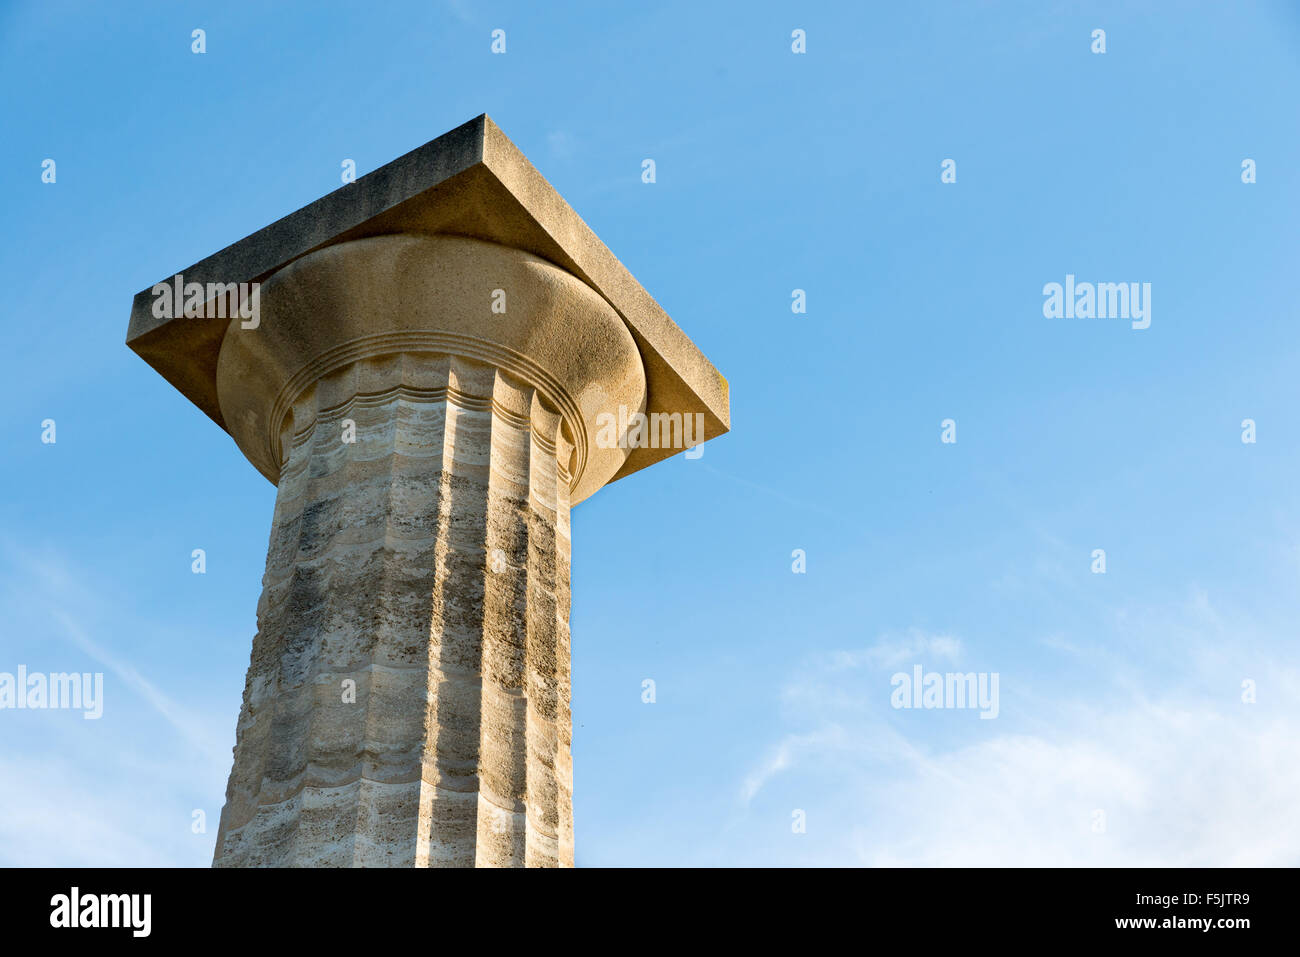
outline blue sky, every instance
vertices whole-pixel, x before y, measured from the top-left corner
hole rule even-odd
[[[255,621],[274,492],[224,434],[123,344],[133,294],[337,187],[344,158],[366,172],[486,111],[730,380],[733,430],[691,461],[678,456],[608,487],[574,511],[573,700],[577,864],[1300,864],[1300,671],[1296,651],[1300,546],[1296,209],[1300,200],[1300,13],[1294,4],[803,4],[139,3],[5,2],[0,7],[1,280],[8,294],[0,387],[0,671],[104,671],[104,718],[90,722],[74,711],[0,711],[0,864],[209,864]],[[891,675],[913,669],[999,674],[1000,715],[891,708]],[[1110,319],[1045,319],[1042,288],[1073,273],[1081,281],[1151,283],[1151,327]],[[207,550],[207,574],[191,574],[191,549]],[[489,52],[494,28],[507,31],[506,55]],[[793,289],[807,290],[807,314],[791,313]],[[807,54],[791,53],[793,29],[807,31]],[[207,53],[191,53],[192,29],[206,30]],[[41,443],[42,420],[57,421],[57,443]],[[642,159],[656,160],[657,183],[641,182]],[[43,159],[57,161],[56,183],[41,182]],[[957,182],[939,181],[944,159],[956,161]],[[941,443],[941,421],[952,418],[958,441]],[[1106,53],[1091,53],[1093,30],[1106,30]]]

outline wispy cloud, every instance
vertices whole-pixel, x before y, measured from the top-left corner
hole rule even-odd
[[[918,662],[933,663],[955,663],[961,656],[962,647],[960,639],[950,635],[925,633],[917,628],[902,634],[882,636],[872,645],[865,648],[833,652],[830,658],[830,670],[837,671],[866,667],[891,668]]]
[[[107,674],[104,719],[91,722],[57,711],[0,712],[6,730],[0,766],[0,864],[11,866],[205,866],[210,860],[223,778],[229,767],[229,749],[214,718],[183,706],[130,661],[130,645],[123,636],[138,636],[144,626],[87,572],[59,553],[22,547],[10,541],[0,544],[0,596],[12,613],[9,635],[24,636],[27,650],[63,658],[60,644],[93,662]],[[12,667],[20,645],[7,641],[1,650]],[[194,829],[197,811],[206,826]],[[72,670],[89,670],[80,660]]]
[[[832,510],[807,501],[791,497],[782,492],[764,485],[719,469],[711,465],[705,464],[704,469],[709,472],[756,491],[785,504],[801,510],[814,512],[837,519],[841,518],[840,514]]]
[[[1289,865],[1300,863],[1300,828],[1292,809],[1300,784],[1300,673],[1290,659],[1261,658],[1257,641],[1239,649],[1225,646],[1218,628],[1231,630],[1223,612],[1195,593],[1191,602],[1165,615],[1166,635],[1177,633],[1179,643],[1162,643],[1155,629],[1146,634],[1179,665],[1166,671],[1144,668],[1145,683],[1119,676],[1106,686],[1072,686],[1068,670],[1037,681],[1022,721],[961,722],[963,715],[893,711],[882,689],[885,673],[906,661],[957,660],[964,652],[960,639],[915,632],[810,660],[781,691],[784,720],[794,728],[760,756],[740,783],[740,801],[746,808],[764,799],[808,808],[810,821],[834,821],[819,838],[813,824],[804,838],[823,864],[1028,866]],[[1175,618],[1214,622],[1215,642],[1189,643]],[[1243,702],[1239,681],[1253,675],[1259,680],[1259,704]],[[1088,652],[1058,635],[1046,643],[1073,656]]]
[[[115,777],[88,773],[86,766],[57,754],[21,755],[6,753],[0,757],[0,861],[4,866],[206,866],[211,857],[211,827],[206,833],[194,834],[190,809],[172,798],[169,791],[177,782],[136,775],[132,770]]]
[[[577,150],[577,143],[572,134],[561,130],[557,130],[547,133],[547,144],[553,156],[562,160],[568,159],[574,156]]]
[[[83,626],[68,613],[54,608],[51,613],[70,641],[91,658],[103,666],[158,713],[184,740],[189,746],[211,758],[223,758],[228,749],[213,733],[207,721],[183,708],[143,676],[134,668],[106,650],[88,636]]]
[[[181,737],[189,747],[209,758],[224,760],[229,750],[228,745],[214,734],[208,721],[181,706],[120,656],[92,638],[83,622],[114,617],[105,613],[105,600],[84,587],[85,576],[77,573],[67,561],[55,555],[35,553],[9,542],[4,546],[11,572],[7,579],[11,600],[19,593],[29,602],[46,609],[63,636],[80,651],[101,665],[161,716]]]

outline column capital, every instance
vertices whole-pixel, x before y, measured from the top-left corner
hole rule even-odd
[[[644,412],[703,416],[705,441],[729,430],[728,382],[489,117],[483,114],[135,295],[126,343],[221,427],[231,432],[218,391],[218,362],[232,323],[214,292],[233,284],[269,284],[274,276],[298,260],[329,247],[371,237],[402,233],[428,235],[445,234],[483,240],[536,256],[577,279],[609,304],[625,325],[642,356],[646,385]],[[194,317],[159,308],[158,287],[199,288]],[[674,454],[678,449],[643,447],[632,450],[613,478],[620,478]],[[274,468],[257,467],[273,481]]]
[[[258,323],[230,318],[218,359],[216,378],[218,404],[226,427],[249,460],[271,481],[277,484],[291,436],[312,424],[294,421],[293,406],[306,390],[347,370],[364,375],[360,359],[417,354],[427,358],[409,371],[406,388],[457,389],[432,356],[457,356],[487,364],[528,387],[563,423],[563,437],[573,450],[563,465],[571,477],[573,505],[591,495],[618,473],[631,453],[596,441],[599,414],[620,408],[644,409],[646,386],[640,354],[628,329],[612,307],[584,283],[542,259],[516,249],[464,237],[396,234],[335,244],[302,257],[273,275],[260,289]],[[332,384],[340,403],[386,388],[386,383],[349,381]],[[502,410],[523,415],[525,409]]]

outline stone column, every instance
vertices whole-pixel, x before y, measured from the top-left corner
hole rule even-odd
[[[573,865],[570,690],[570,507],[616,476],[629,452],[596,443],[596,416],[616,408],[644,409],[647,385],[640,352],[618,313],[586,284],[536,256],[493,243],[443,236],[389,235],[335,244],[297,259],[263,284],[257,328],[232,320],[221,345],[216,378],[224,422],[245,454],[265,472],[278,475],[278,490],[258,620],[214,861],[217,866]]]
[[[490,118],[482,114],[135,295],[126,343],[233,439],[249,462],[278,489],[258,620],[214,861],[217,866],[301,865],[380,866],[573,864],[569,659],[570,509],[601,488],[730,429],[728,382]]]

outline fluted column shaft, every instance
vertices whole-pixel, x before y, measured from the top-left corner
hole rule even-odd
[[[302,397],[293,409],[296,432],[281,476],[254,647],[237,734],[236,758],[218,840],[217,865],[433,866],[573,864],[569,689],[569,451],[558,416],[528,384],[486,364],[453,356],[403,354],[366,360],[336,372]]]

